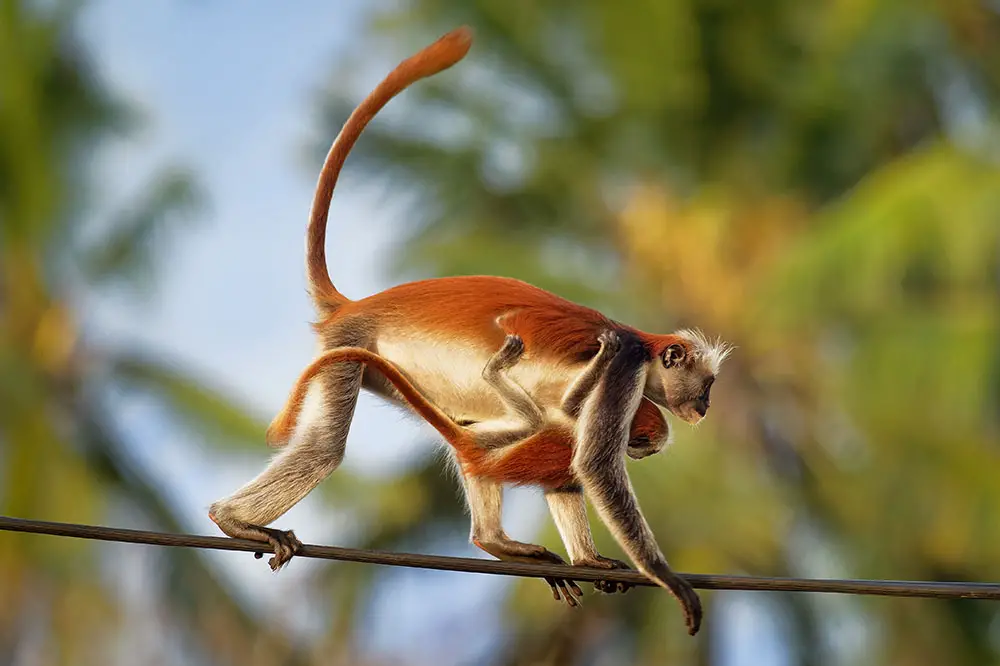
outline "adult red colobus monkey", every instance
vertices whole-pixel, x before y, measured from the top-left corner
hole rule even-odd
[[[680,600],[690,634],[697,633],[701,619],[700,599],[688,583],[672,572],[637,504],[624,464],[631,425],[644,398],[693,425],[709,410],[709,391],[729,348],[688,330],[669,334],[647,334],[516,279],[485,276],[448,277],[404,284],[354,302],[335,289],[326,268],[325,241],[328,211],[337,178],[349,151],[368,122],[392,98],[415,81],[447,69],[465,56],[471,45],[471,30],[460,27],[399,64],[352,113],[333,144],[320,173],[307,231],[307,271],[310,293],[320,316],[315,326],[321,350],[355,346],[377,354],[395,365],[428,400],[459,425],[493,422],[509,417],[509,407],[481,371],[509,334],[520,336],[525,354],[507,375],[545,410],[555,409],[587,363],[598,353],[602,332],[614,331],[620,346],[597,385],[583,401],[577,420],[571,466],[579,485],[561,494],[567,508],[578,506],[584,493],[637,568]],[[227,535],[272,544],[278,567],[292,555],[299,544],[292,534],[266,527],[293,506],[339,466],[361,387],[402,405],[406,400],[385,376],[356,362],[329,365],[314,378],[309,389],[320,409],[303,414],[294,438],[254,480],[210,508],[210,516]],[[500,504],[500,483],[483,477],[464,477],[463,483],[473,519]],[[553,512],[559,531],[572,541],[580,528],[557,508]]]
[[[395,387],[413,410],[437,430],[452,447],[462,478],[483,479],[491,483],[542,487],[555,514],[576,526],[563,542],[573,565],[600,568],[628,568],[623,562],[598,555],[587,521],[586,510],[572,466],[575,422],[583,402],[594,389],[621,346],[617,335],[609,330],[599,337],[600,349],[568,389],[558,411],[546,411],[506,374],[523,356],[523,343],[518,336],[508,335],[502,347],[488,360],[482,378],[492,385],[516,419],[460,425],[425,398],[395,366],[372,352],[358,348],[337,348],[320,355],[299,376],[283,409],[268,427],[267,440],[272,446],[282,446],[292,437],[312,378],[331,365],[357,360],[380,373]],[[501,505],[491,502],[473,516],[470,541],[483,550],[501,560],[563,563],[562,558],[543,547],[511,540],[503,530]],[[645,401],[634,421],[627,455],[638,459],[659,451],[669,438],[667,423],[655,405]],[[582,592],[572,580],[547,579],[556,599],[575,607]],[[595,587],[604,592],[627,591],[628,585],[596,580]],[[561,496],[569,491],[572,505]],[[274,567],[280,560],[278,554],[271,560]]]

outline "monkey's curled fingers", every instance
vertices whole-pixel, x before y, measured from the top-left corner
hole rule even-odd
[[[618,560],[597,555],[595,557],[579,560],[573,563],[573,566],[587,567],[612,570],[632,570],[627,563]],[[593,582],[595,589],[606,594],[621,593],[625,593],[635,586],[629,583],[603,580],[598,580]]]
[[[621,347],[621,339],[616,331],[608,329],[601,332],[597,339],[601,345],[601,351],[610,357],[612,357],[618,353]]]

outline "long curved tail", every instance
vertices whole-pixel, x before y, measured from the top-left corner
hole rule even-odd
[[[334,141],[320,173],[314,197],[307,232],[307,276],[311,295],[320,313],[330,313],[350,301],[333,286],[328,272],[325,254],[325,240],[329,209],[337,179],[348,154],[367,124],[386,103],[413,83],[451,67],[465,56],[471,46],[472,32],[470,28],[463,26],[446,34],[435,42],[400,63],[368,96],[353,112]]]
[[[391,362],[365,349],[354,347],[343,347],[328,351],[316,358],[298,378],[284,407],[274,419],[267,430],[266,441],[271,447],[280,447],[288,442],[296,426],[311,380],[321,371],[332,364],[351,361],[360,362],[376,369],[392,383],[414,410],[432,426],[454,447],[461,453],[466,447],[467,437],[462,427],[428,400]]]

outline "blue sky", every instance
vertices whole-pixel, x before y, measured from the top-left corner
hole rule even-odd
[[[156,0],[99,0],[85,14],[84,34],[110,87],[138,101],[150,120],[139,140],[111,146],[94,160],[110,201],[124,201],[141,186],[155,165],[175,161],[194,168],[211,201],[199,224],[175,235],[154,300],[140,306],[115,300],[99,303],[101,334],[139,339],[216,380],[268,419],[279,409],[293,380],[314,352],[303,272],[304,230],[315,177],[307,168],[303,150],[318,130],[317,101],[320,89],[332,85],[338,57],[359,46],[366,18],[362,0],[242,4]],[[455,631],[477,636],[475,623],[495,624],[501,605],[496,600],[506,581],[484,576],[406,571],[392,574],[392,597],[382,597],[371,611],[370,646],[389,653],[401,650],[425,663],[452,663]],[[126,410],[122,419],[141,457],[180,505],[194,532],[216,534],[204,511],[208,504],[238,487],[261,469],[267,448],[237,461],[211,454],[207,443],[162,427],[140,406]],[[334,199],[328,259],[336,283],[349,297],[373,293],[391,284],[380,257],[405,211],[353,178],[349,166]],[[376,474],[388,473],[412,459],[418,435],[430,430],[363,393],[349,439],[345,468]],[[296,628],[309,627],[309,617],[275,602],[307,593],[308,574],[329,563],[300,560],[277,576],[245,554],[212,554],[242,592]],[[741,663],[739,646],[754,635],[755,663],[782,664],[780,651],[759,637],[769,634],[768,621],[733,594],[725,649],[733,665]],[[337,543],[345,528],[334,511],[309,497],[279,521],[307,542]],[[541,517],[539,498],[520,493],[511,508],[525,520],[508,520],[508,529],[526,536]],[[359,100],[393,62],[376,60],[371,76],[359,76],[352,94]],[[450,553],[479,556],[458,533]],[[486,638],[467,644],[467,657],[484,647]],[[420,651],[412,649],[416,637],[422,637]]]

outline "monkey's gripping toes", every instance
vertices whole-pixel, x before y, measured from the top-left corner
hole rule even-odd
[[[273,548],[274,556],[269,559],[269,564],[272,570],[276,571],[286,564],[300,551],[303,544],[297,538],[291,530],[286,531],[274,530],[267,528],[260,528],[269,534],[268,541]],[[263,556],[263,552],[254,552],[255,559],[261,559]]]
[[[490,540],[486,540],[474,537],[471,542],[482,550],[502,561],[557,564],[562,565],[566,564],[562,557],[539,545],[520,542],[509,538],[504,536]],[[583,592],[575,581],[569,579],[545,577],[545,581],[551,588],[554,600],[565,603],[572,608],[580,607]]]
[[[293,531],[289,530],[285,531],[264,528],[268,535],[268,541],[273,548],[274,556],[269,559],[269,564],[273,572],[277,571],[289,561],[296,554],[301,550],[303,544],[298,540]]]
[[[234,518],[221,503],[217,503],[209,510],[209,518],[227,535],[234,538],[251,540],[269,544],[273,550],[274,556],[268,561],[272,571],[277,571],[289,561],[300,551],[303,545],[291,530],[284,531],[245,522]],[[259,559],[264,555],[263,551],[255,553],[255,559]]]

